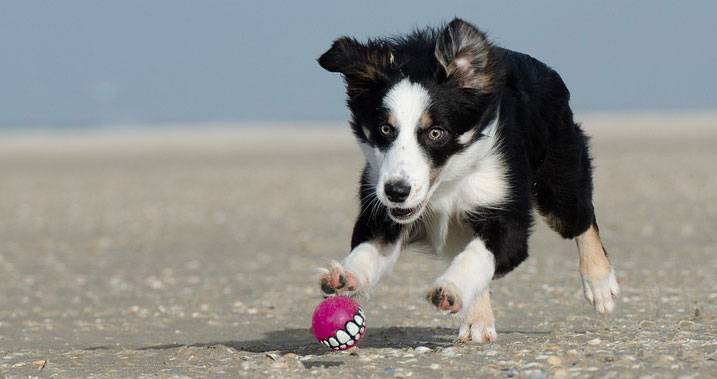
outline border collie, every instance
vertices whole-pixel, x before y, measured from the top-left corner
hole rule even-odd
[[[453,257],[448,269],[434,281],[426,299],[439,310],[460,314],[462,321],[456,341],[490,342],[497,338],[489,295],[490,280],[505,275],[527,258],[534,206],[553,230],[566,239],[576,239],[585,298],[601,313],[610,314],[619,291],[616,277],[600,240],[592,202],[593,183],[588,139],[574,119],[569,103],[569,92],[558,73],[530,56],[492,45],[475,26],[456,18],[443,28],[418,30],[406,36],[368,40],[365,44],[347,36],[339,39],[317,60],[324,69],[342,74],[345,81],[352,130],[367,160],[360,181],[360,213],[353,229],[350,255],[323,271],[318,282],[324,296],[366,294],[391,270],[401,252],[412,244],[423,244],[440,255]]]

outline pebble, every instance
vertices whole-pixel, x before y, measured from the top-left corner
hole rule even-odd
[[[639,328],[644,329],[653,328],[657,326],[657,325],[654,321],[650,320],[643,320],[638,324]]]
[[[531,379],[539,379],[548,377],[546,372],[541,370],[537,370],[529,375],[528,378]]]
[[[244,370],[249,370],[253,368],[257,367],[256,364],[250,361],[245,361],[241,363],[241,368]]]
[[[451,357],[456,356],[455,350],[453,347],[449,347],[444,349],[440,352],[445,356],[449,356]]]
[[[433,370],[437,370],[440,369],[440,365],[436,363],[433,363],[428,367]]]
[[[560,357],[556,356],[553,355],[553,356],[548,357],[547,361],[548,363],[549,364],[553,366],[558,366],[563,364],[562,360]]]
[[[414,349],[415,351],[415,352],[423,354],[422,353],[430,352],[431,350],[431,349],[425,346],[419,346]]]
[[[277,362],[272,362],[270,365],[271,368],[276,369],[285,368],[289,366],[284,362],[275,361]]]
[[[679,322],[678,327],[678,328],[683,329],[688,329],[694,326],[695,324],[695,323],[689,320],[683,320]]]
[[[599,345],[602,341],[601,342],[600,338],[597,338],[587,341],[588,344],[593,345]]]
[[[567,378],[569,375],[568,371],[564,369],[558,369],[560,370],[556,370],[553,375],[554,378]]]

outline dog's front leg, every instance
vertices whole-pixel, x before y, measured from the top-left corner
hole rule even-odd
[[[487,289],[495,273],[495,257],[487,248],[481,238],[474,238],[462,252],[455,257],[446,271],[434,283],[433,289],[428,293],[428,300],[439,309],[453,313],[457,313],[466,308],[470,307],[476,296]]]
[[[335,262],[320,276],[319,284],[324,296],[339,295],[345,295],[352,296],[370,291],[382,277],[391,271],[400,254],[401,248],[400,240],[390,243],[376,240],[361,243],[354,247],[350,253],[341,263]]]

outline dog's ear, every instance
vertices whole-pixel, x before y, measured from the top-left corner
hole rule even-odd
[[[485,34],[470,24],[455,17],[438,36],[435,49],[435,55],[446,77],[454,77],[461,88],[472,88],[482,90],[488,90],[492,87],[493,77],[491,70],[491,45],[487,40]]]
[[[347,37],[342,37],[334,42],[331,48],[323,54],[318,60],[319,65],[328,71],[341,73],[345,79],[349,93],[361,90],[388,79],[387,73],[394,62],[394,57],[390,49],[384,42],[370,41],[366,44],[362,44],[355,39]]]

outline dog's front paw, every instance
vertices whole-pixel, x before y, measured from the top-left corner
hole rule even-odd
[[[454,342],[465,343],[469,342],[480,343],[489,343],[497,340],[497,333],[493,323],[489,324],[478,320],[469,323],[465,322],[460,326],[458,338]]]
[[[334,264],[331,268],[321,275],[319,279],[319,285],[324,297],[336,295],[351,296],[357,295],[361,288],[359,281],[355,275],[348,271],[341,264]]]
[[[613,270],[611,270],[608,276],[602,279],[591,279],[583,276],[583,280],[584,294],[587,301],[592,304],[598,312],[604,315],[609,315],[615,307],[615,301],[619,295],[619,287]]]
[[[444,283],[433,288],[427,295],[427,300],[437,308],[443,311],[448,311],[452,313],[458,313],[462,308],[462,300],[454,285],[450,283]]]

